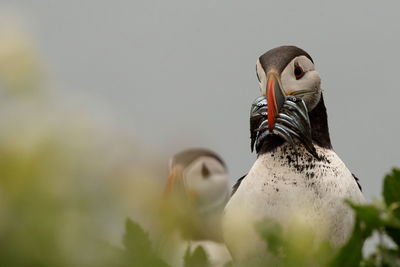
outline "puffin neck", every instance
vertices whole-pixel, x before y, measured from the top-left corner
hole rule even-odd
[[[329,132],[327,115],[326,108],[324,102],[322,92],[321,97],[316,107],[309,113],[309,117],[311,125],[311,131],[313,143],[323,148],[332,149],[332,147]]]
[[[316,107],[309,113],[309,117],[311,126],[311,130],[312,140],[314,144],[327,149],[332,149],[329,132],[327,116],[326,108],[324,102],[322,93],[321,97]],[[285,142],[281,137],[274,135],[266,139],[262,145],[259,151],[257,151],[258,156],[262,155],[262,154],[271,152],[275,150],[279,147],[282,146]]]

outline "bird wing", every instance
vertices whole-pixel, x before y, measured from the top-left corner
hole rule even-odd
[[[359,182],[359,178],[357,177],[352,173],[352,175],[354,178],[361,192],[362,192],[362,188]],[[236,187],[236,184],[235,185]]]
[[[246,173],[245,175],[244,175],[238,179],[234,185],[233,184],[231,196],[232,197],[239,187],[242,181],[247,175]]]

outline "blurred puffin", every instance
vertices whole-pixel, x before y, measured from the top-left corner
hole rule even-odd
[[[187,247],[191,253],[199,246],[203,248],[208,256],[212,266],[222,266],[230,260],[230,255],[223,243],[221,224],[222,213],[230,194],[228,174],[226,166],[222,159],[215,153],[209,150],[200,148],[196,148],[183,151],[177,154],[170,160],[169,175],[164,192],[167,205],[169,205],[169,217],[172,215],[175,237],[175,243],[179,243],[178,251],[175,255],[174,265],[181,265]]]
[[[226,206],[223,221],[223,229],[225,242],[235,260],[240,260],[259,255],[265,248],[254,230],[255,222],[266,219],[273,219],[284,227],[300,217],[302,221],[313,229],[320,240],[327,240],[334,246],[344,244],[352,230],[354,220],[352,211],[343,201],[348,199],[355,203],[363,203],[364,199],[358,180],[348,169],[332,148],[328,127],[327,115],[320,84],[321,80],[310,55],[300,48],[293,46],[282,46],[273,49],[260,56],[256,64],[256,71],[262,96],[257,98],[252,105],[250,115],[251,149],[256,148],[257,158],[247,175],[239,179],[234,186],[232,195]]]

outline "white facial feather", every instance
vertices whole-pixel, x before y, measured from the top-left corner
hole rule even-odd
[[[228,180],[228,175],[226,170],[222,164],[215,159],[210,157],[203,156],[198,158],[188,166],[184,169],[183,176],[185,186],[185,190],[190,191],[195,193],[200,203],[207,206],[219,201],[221,199],[225,199],[229,193]],[[202,174],[202,170],[203,166],[209,171],[209,175],[206,177]]]
[[[257,60],[256,65],[256,70],[257,76],[259,80],[259,87],[261,91],[265,90],[265,89],[267,85],[267,79],[265,71],[262,66],[259,60]]]
[[[283,89],[286,93],[294,92],[302,90],[311,90],[313,93],[302,95],[298,95],[302,97],[306,104],[309,111],[310,111],[316,106],[320,99],[321,93],[320,85],[321,79],[318,73],[315,69],[314,65],[310,59],[305,56],[300,56],[293,59],[285,68],[281,74],[281,81]],[[304,76],[297,80],[294,71],[296,65],[300,66],[304,72]]]

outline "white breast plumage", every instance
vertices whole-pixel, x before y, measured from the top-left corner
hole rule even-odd
[[[300,219],[307,224],[314,227],[317,237],[328,240],[334,245],[343,244],[352,230],[353,222],[353,215],[350,209],[343,201],[348,199],[356,203],[362,203],[364,198],[354,177],[333,150],[315,146],[322,160],[316,160],[299,145],[296,152],[291,146],[285,144],[273,152],[260,155],[225,208],[224,225],[224,238],[230,250],[235,257],[240,259],[256,253],[264,247],[254,231],[254,222],[269,218],[281,223],[284,227],[291,221]]]

